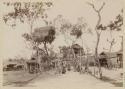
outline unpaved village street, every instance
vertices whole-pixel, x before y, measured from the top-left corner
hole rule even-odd
[[[27,85],[25,86],[31,86],[29,85],[36,87],[34,86],[43,87],[45,89],[69,89],[74,88],[74,89],[78,88],[81,89],[85,89],[87,87],[93,87],[91,86],[96,87],[98,86],[99,87],[105,86],[103,87],[112,87],[113,85],[107,82],[104,82],[93,77],[88,74],[81,74],[77,72],[67,72],[67,73],[62,75],[58,75],[57,77],[48,78],[46,79],[42,79],[41,76],[40,76],[33,81],[31,82]]]

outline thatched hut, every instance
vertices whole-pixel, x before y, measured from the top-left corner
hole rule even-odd
[[[100,53],[99,58],[101,65],[106,65],[113,66],[111,65],[115,66],[118,65],[116,66],[122,67],[123,65],[123,53],[120,51],[116,52],[110,52],[112,53],[108,52],[104,52]]]
[[[80,56],[85,54],[84,51],[84,50],[80,45],[76,44],[74,44],[73,46],[72,44],[72,49],[73,49],[75,54]]]
[[[34,58],[31,58],[31,60],[27,61],[27,66],[29,73],[37,73],[39,70],[39,65],[38,61]]]

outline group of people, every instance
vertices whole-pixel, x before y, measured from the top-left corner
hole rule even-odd
[[[56,73],[60,74],[64,74],[68,71],[74,70],[73,71],[81,72],[83,68],[82,67],[79,63],[75,63],[70,61],[57,61],[55,65],[57,66],[55,66],[56,70]]]
[[[67,61],[57,61],[56,64],[55,69],[56,67],[56,73],[61,74],[65,74],[66,72],[71,70],[71,64],[66,62]]]

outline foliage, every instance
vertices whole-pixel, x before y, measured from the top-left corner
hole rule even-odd
[[[43,42],[50,43],[50,44],[54,41],[55,37],[55,32],[56,34],[55,30],[56,29],[52,27],[52,28],[48,30],[48,34],[45,35],[45,36],[40,33],[38,33],[35,29],[34,32],[32,34],[28,34],[28,33],[23,34],[23,37],[28,41],[32,41],[39,44]],[[43,32],[44,34],[45,29]]]
[[[53,27],[46,27],[48,28],[44,30],[44,27],[42,30],[38,29],[34,30],[35,31],[30,34],[26,34],[28,33],[23,34],[23,36],[27,41],[31,42],[32,45],[33,43],[33,50],[35,47],[37,51],[37,48],[40,48],[38,46],[43,43],[44,45],[45,51],[46,49],[46,53],[48,56],[47,46],[45,45],[49,43],[50,44],[54,41],[56,32],[55,33],[55,28]]]
[[[121,10],[121,14],[117,15],[114,21],[111,21],[109,25],[106,27],[109,27],[110,30],[114,30],[118,31],[122,30],[121,27],[123,24],[123,12]]]
[[[102,25],[101,23],[97,28],[99,30],[106,30],[107,28],[107,27]]]
[[[97,14],[98,18],[97,23],[94,30],[95,30],[97,36],[97,40],[95,50],[95,60],[96,58],[95,62],[97,59],[98,63],[99,69],[100,78],[102,78],[102,73],[100,63],[98,57],[98,51],[99,43],[101,39],[100,40],[101,33],[103,30],[107,30],[108,27],[110,30],[117,30],[117,31],[121,30],[121,26],[123,25],[123,17],[120,15],[117,16],[114,21],[111,21],[109,25],[105,26],[104,27],[101,23],[102,17],[101,12],[105,5],[105,2],[103,2],[103,3],[99,9],[96,9],[95,5],[92,3],[88,3],[93,9]],[[113,44],[114,44],[114,40],[113,40],[109,43],[111,43],[110,50]]]
[[[55,39],[55,35],[56,31],[55,33],[55,28],[51,28],[53,29],[50,29],[48,35],[44,38],[44,42],[49,43],[51,44],[54,40]]]
[[[27,33],[25,33],[22,35],[27,41],[31,41],[32,39],[31,35]]]
[[[110,44],[110,47],[109,52],[111,52],[112,48],[116,43],[115,38],[112,37],[112,32],[115,31],[121,31],[122,30],[123,20],[123,11],[121,9],[121,13],[116,16],[115,20],[110,22],[107,26],[107,28],[111,29],[110,30],[110,34],[112,39],[110,42],[107,38],[107,42],[111,43]]]
[[[47,14],[45,14],[45,11],[52,6],[52,2],[44,2],[40,1],[42,2],[10,2],[4,3],[7,7],[9,6],[14,8],[14,11],[11,12],[3,16],[3,19],[6,24],[9,20],[15,19],[13,20],[15,20],[19,19],[21,21],[19,22],[25,23],[23,22],[28,21],[29,24],[33,24],[34,21],[39,18],[43,18],[41,19],[47,18]],[[16,23],[15,23],[11,26],[16,26]]]
[[[78,38],[82,36],[83,33],[83,29],[84,31],[86,27],[86,23],[84,21],[83,23],[83,18],[81,17],[82,18],[78,18],[77,23],[73,25],[72,24],[72,29],[70,35],[75,36],[77,37],[75,38]]]
[[[79,38],[82,34],[82,27],[80,26],[74,25],[70,34],[74,36],[76,36],[76,38]]]

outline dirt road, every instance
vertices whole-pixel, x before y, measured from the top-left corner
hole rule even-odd
[[[106,87],[104,88],[108,87],[112,87],[115,86],[107,82],[104,82],[91,76],[88,74],[81,74],[77,72],[68,72],[65,74],[63,74],[56,76],[45,78],[40,78],[44,76],[40,76],[35,79],[35,80],[30,82],[27,86],[38,87],[42,87],[44,89],[84,89],[88,87],[98,87],[96,88],[102,87]]]

